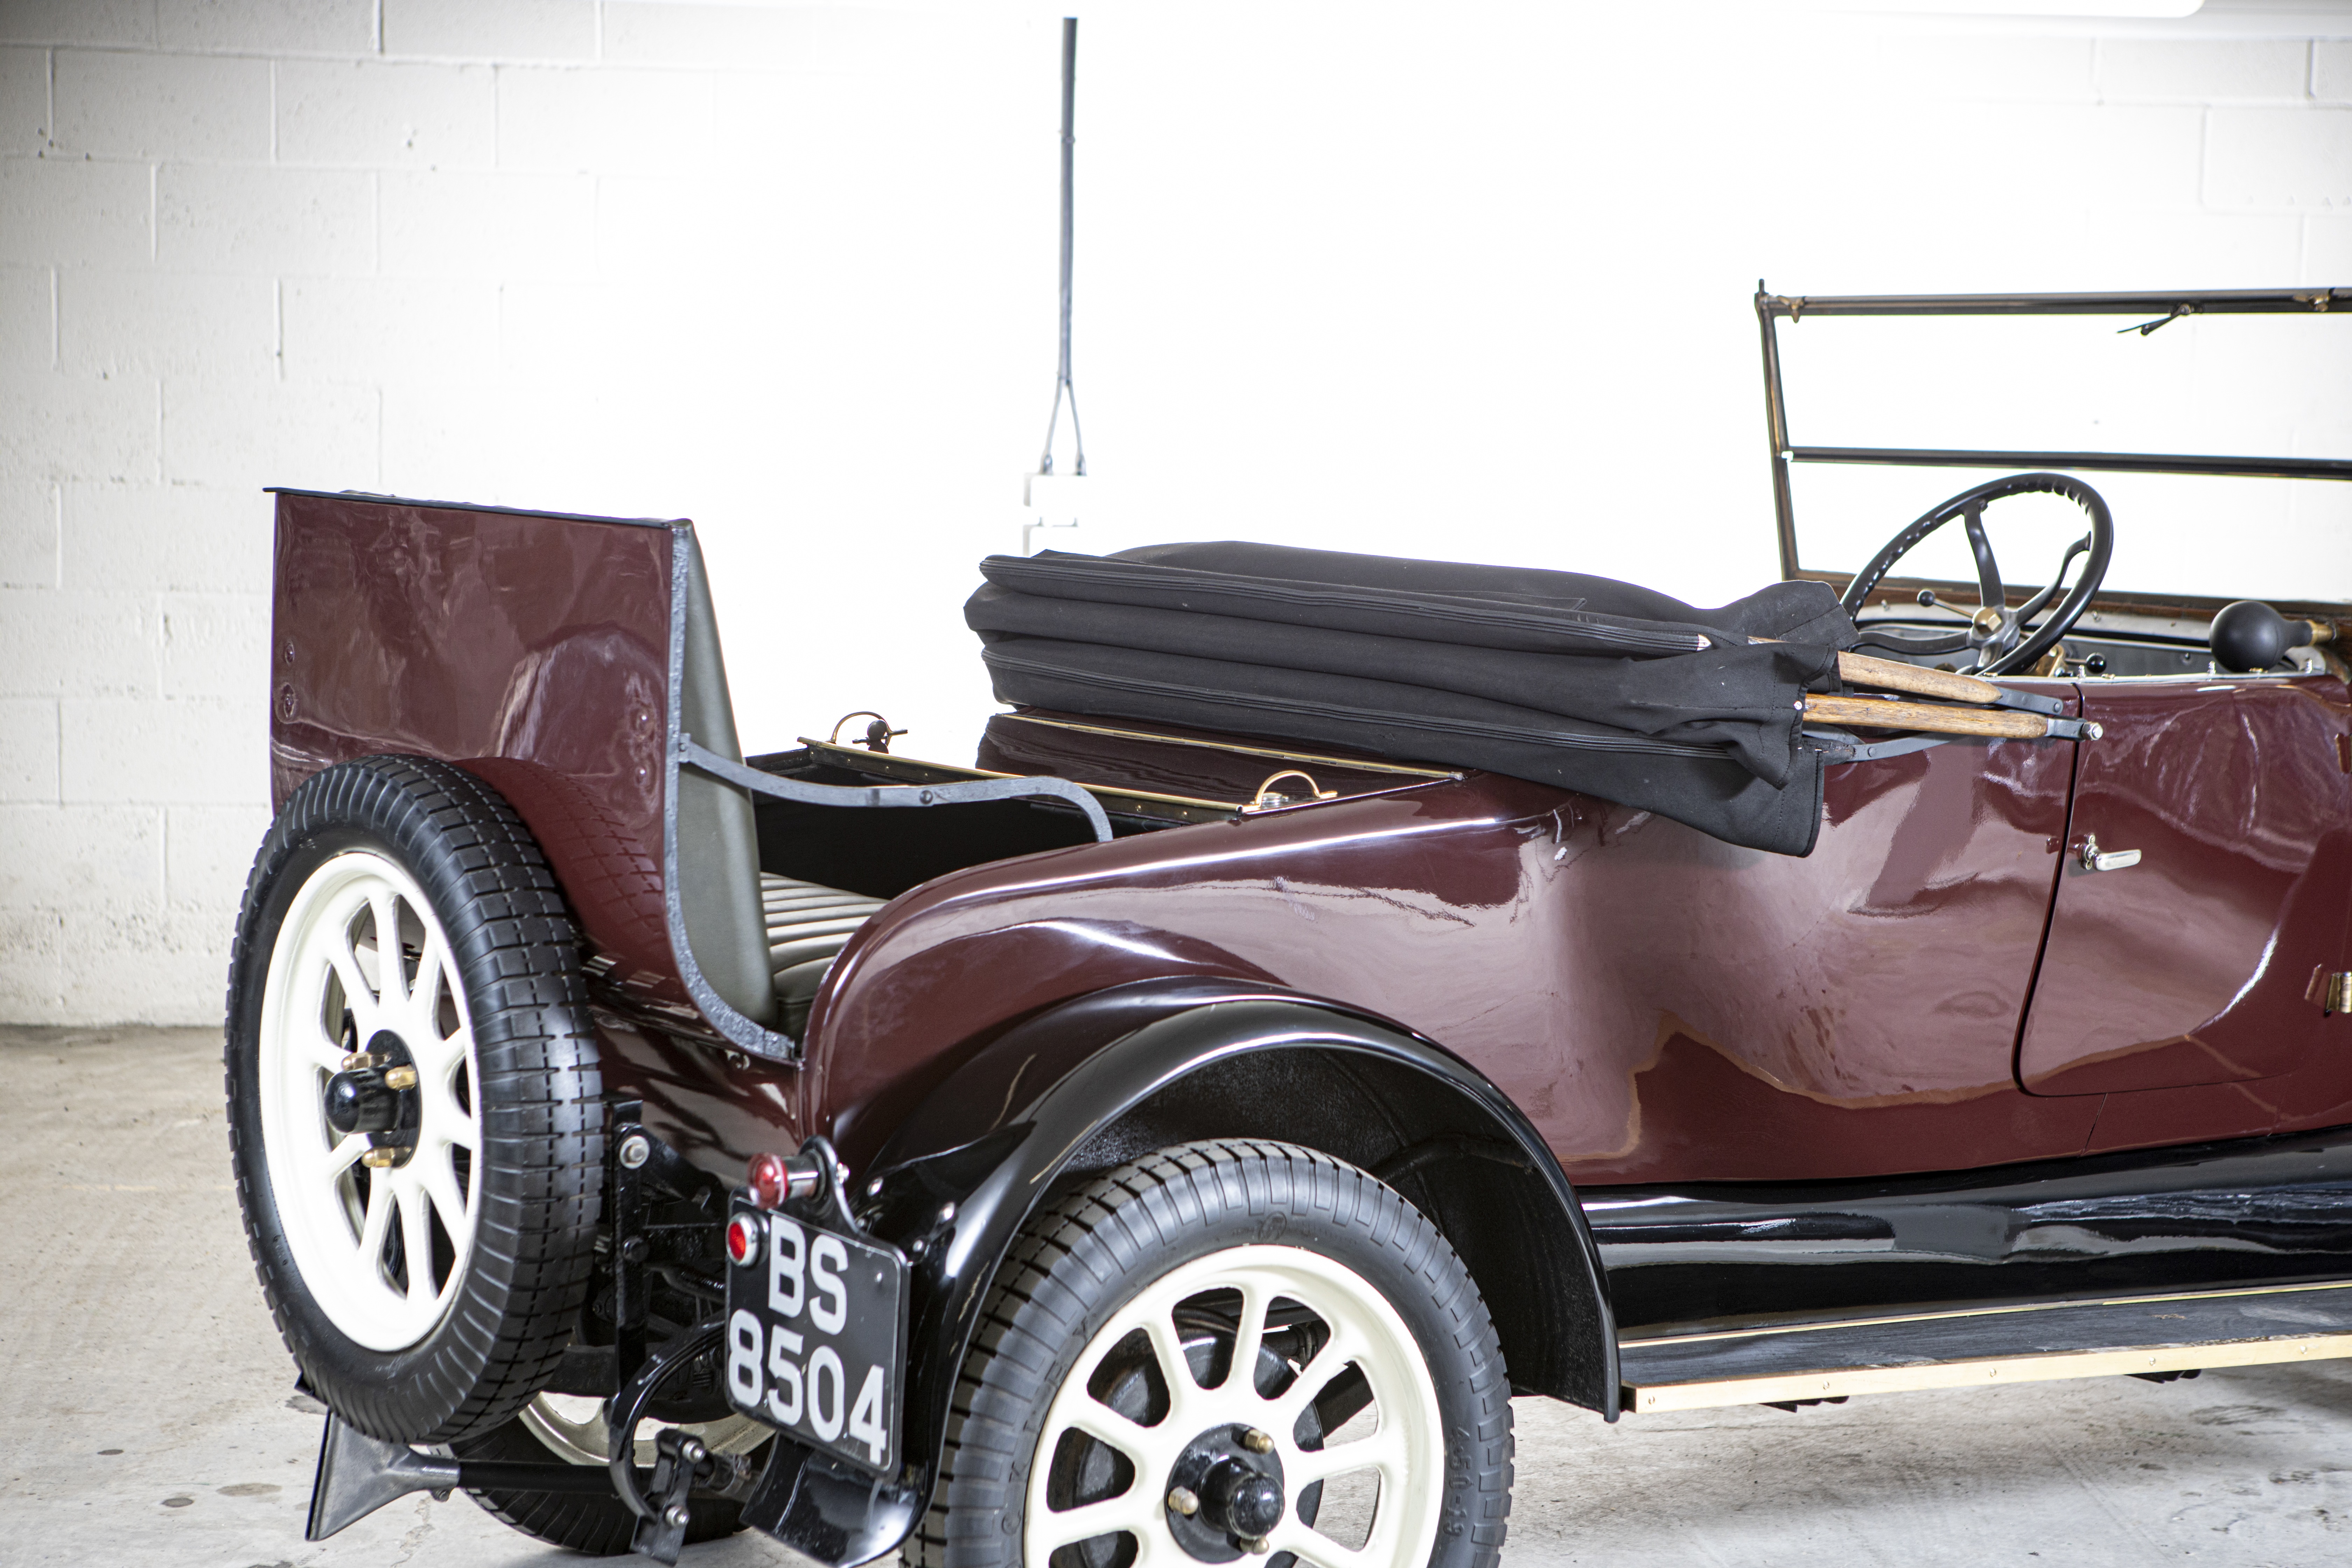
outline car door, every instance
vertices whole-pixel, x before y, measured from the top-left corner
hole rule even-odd
[[[1829,767],[1820,840],[1804,858],[1739,850],[1674,822],[1615,805],[1542,855],[1530,878],[1536,909],[1556,904],[1545,968],[1474,989],[1486,1015],[1509,996],[1550,1043],[1543,1051],[1479,1058],[1551,1142],[1572,1179],[1583,1184],[1819,1179],[1950,1169],[2075,1154],[2084,1146],[2100,1101],[2025,1096],[2014,1083],[2014,1053],[2046,927],[2066,826],[2076,741],[1965,739]],[[1410,1020],[1449,1042],[1468,1033],[1424,1011]]]
[[[2345,683],[2331,677],[2084,680],[2084,714],[2103,727],[2100,740],[2080,743],[2076,784],[2053,919],[2018,1051],[2019,1081],[2034,1095],[2083,1095],[2272,1079],[2304,1064],[2321,1043],[2329,976],[2345,970],[2347,904],[2352,904],[2352,752]]]

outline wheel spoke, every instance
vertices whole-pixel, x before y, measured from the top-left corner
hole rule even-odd
[[[1228,1388],[1234,1394],[1255,1394],[1255,1370],[1273,1294],[1263,1285],[1252,1279],[1241,1285],[1242,1302],[1227,1379]]]
[[[432,1277],[432,1261],[428,1201],[421,1188],[413,1187],[398,1196],[407,1278],[406,1294],[411,1304],[431,1302],[437,1294]]]
[[[339,932],[329,942],[327,960],[341,984],[347,1006],[352,1010],[363,1045],[366,1037],[373,1032],[375,1018],[380,1007],[377,996],[366,984],[347,932]]]
[[[409,998],[415,1026],[409,1037],[412,1051],[422,1055],[423,1047],[428,1041],[437,1052],[446,1050],[446,1044],[438,1027],[437,1006],[443,976],[444,955],[437,931],[428,927],[423,942],[415,975],[409,987]]]
[[[1334,1322],[1332,1337],[1303,1368],[1291,1386],[1272,1401],[1271,1430],[1286,1436],[1295,1429],[1297,1418],[1310,1401],[1326,1387],[1360,1353],[1351,1334],[1345,1325]]]
[[[457,1189],[454,1173],[445,1160],[436,1160],[425,1166],[422,1181],[423,1191],[440,1217],[443,1227],[455,1246],[462,1249],[463,1238],[470,1232],[470,1218],[467,1210],[465,1196]],[[421,1152],[415,1158],[416,1163],[424,1161],[425,1157]]]
[[[1343,1474],[1369,1468],[1379,1471],[1384,1488],[1405,1484],[1406,1447],[1401,1433],[1385,1429],[1334,1447],[1300,1451],[1295,1458],[1286,1455],[1284,1466],[1286,1482],[1294,1489]]]
[[[368,1278],[375,1279],[397,1202],[392,1193],[390,1181],[379,1171],[370,1185],[368,1199],[357,1247],[357,1255],[362,1269]]]
[[[1142,1426],[1090,1398],[1077,1402],[1066,1415],[1067,1426],[1122,1453],[1139,1468],[1148,1468],[1151,1456],[1153,1429]]]
[[[1187,1426],[1190,1407],[1198,1403],[1199,1388],[1192,1377],[1181,1339],[1167,1309],[1162,1308],[1145,1316],[1142,1325],[1159,1363],[1170,1399],[1170,1411],[1160,1426],[1172,1431]]]
[[[396,897],[392,889],[381,887],[371,890],[369,900],[374,918],[378,985],[383,1005],[389,1009],[402,1005],[407,999],[402,967],[402,955]]]
[[[1059,1512],[1047,1511],[1030,1523],[1030,1556],[1034,1560],[1060,1547],[1106,1534],[1127,1531],[1145,1543],[1158,1523],[1150,1498],[1143,1490],[1144,1484],[1140,1479],[1120,1496]]]
[[[329,1150],[322,1173],[330,1182],[339,1179],[371,1145],[367,1136],[360,1132],[345,1135]]]
[[[478,1112],[469,1113],[459,1110],[453,1097],[445,1087],[441,1094],[445,1101],[443,1124],[436,1139],[444,1145],[463,1148],[471,1152],[478,1152],[479,1143]]]
[[[457,1146],[478,1152],[479,1144],[479,1105],[468,1109],[458,1102],[453,1082],[461,1061],[453,1059],[433,1060],[426,1053],[417,1052],[418,1092],[422,1100],[419,1147]]]
[[[331,1075],[341,1070],[341,1063],[345,1053],[340,1042],[327,1036],[323,1017],[315,1031],[299,1029],[291,1031],[296,1037],[294,1042],[303,1057],[320,1070]]]

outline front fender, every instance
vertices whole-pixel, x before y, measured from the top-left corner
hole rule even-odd
[[[913,1262],[903,1452],[920,1458],[903,1479],[924,1501],[903,1516],[910,1531],[937,1479],[952,1391],[997,1269],[1024,1225],[1064,1175],[1112,1165],[1141,1149],[1202,1135],[1291,1137],[1436,1195],[1442,1212],[1446,1186],[1432,1174],[1450,1160],[1474,1164],[1507,1201],[1480,1200],[1484,1215],[1433,1213],[1491,1299],[1505,1288],[1510,1300],[1496,1316],[1517,1390],[1549,1394],[1616,1416],[1617,1349],[1602,1268],[1573,1190],[1544,1141],[1508,1098],[1462,1059],[1405,1029],[1277,988],[1190,978],[1121,986],[1054,1008],[1005,1035],[961,1067],[894,1131],[856,1198],[862,1224],[906,1250]],[[1278,1086],[1303,1072],[1376,1093],[1385,1114],[1356,1117],[1355,1148],[1345,1136],[1298,1137],[1304,1108],[1285,1105]],[[1483,1277],[1473,1251],[1498,1255]],[[889,1549],[870,1534],[862,1548]]]

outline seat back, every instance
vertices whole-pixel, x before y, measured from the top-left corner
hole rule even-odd
[[[778,1026],[778,1011],[761,905],[758,841],[752,801],[741,788],[688,768],[678,770],[676,820],[677,893],[688,941],[704,978],[727,1004],[766,1028]],[[700,745],[733,762],[742,759],[702,555],[691,531],[681,531],[688,562],[680,726]]]

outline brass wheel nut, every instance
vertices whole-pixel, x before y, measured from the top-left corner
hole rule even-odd
[[[1167,1508],[1181,1515],[1190,1517],[1196,1513],[1200,1506],[1198,1497],[1188,1489],[1180,1486],[1172,1489],[1167,1496]]]
[[[368,1168],[382,1169],[393,1166],[397,1161],[397,1151],[388,1148],[373,1148],[362,1153],[360,1163]]]
[[[414,1067],[403,1065],[386,1069],[383,1075],[383,1082],[387,1087],[395,1090],[405,1090],[413,1089],[417,1085],[418,1076]]]
[[[1262,1455],[1271,1452],[1274,1447],[1274,1440],[1270,1435],[1260,1429],[1250,1428],[1242,1435],[1241,1443],[1249,1451]]]
[[[1240,1538],[1240,1542],[1244,1551],[1252,1554],[1265,1554],[1269,1550],[1269,1542],[1267,1538],[1264,1536]]]

